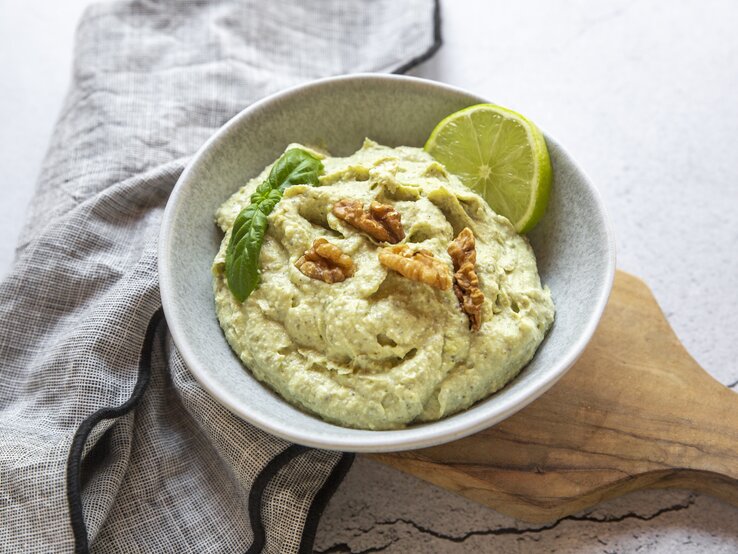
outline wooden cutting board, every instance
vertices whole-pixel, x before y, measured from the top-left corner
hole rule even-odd
[[[452,443],[416,451],[375,455],[370,457],[525,521],[546,522],[588,508],[603,500],[642,488],[685,488],[705,492],[738,505],[738,395],[709,376],[687,352],[667,322],[648,287],[640,279],[618,271],[610,300],[596,333],[581,358],[553,388],[523,410],[490,429]]]

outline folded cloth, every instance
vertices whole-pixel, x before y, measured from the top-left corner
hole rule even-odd
[[[320,513],[352,462],[351,455],[294,446],[247,424],[220,406],[194,381],[170,339],[160,307],[157,270],[157,237],[166,200],[189,157],[214,130],[252,101],[284,87],[315,78],[355,71],[403,71],[432,54],[438,46],[438,5],[432,0],[272,0],[266,3],[255,0],[128,0],[91,6],[79,24],[71,88],[56,127],[12,271],[0,286],[0,549],[5,552],[310,552]]]

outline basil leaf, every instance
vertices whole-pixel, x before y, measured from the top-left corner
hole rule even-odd
[[[295,148],[287,151],[275,162],[266,181],[259,185],[250,198],[250,204],[239,213],[234,222],[229,243],[226,250],[225,271],[229,288],[235,297],[242,303],[255,290],[259,282],[258,262],[261,248],[268,224],[267,217],[280,200],[285,189],[294,184],[309,184],[315,186],[319,184],[319,175],[324,168],[321,161],[306,151]]]
[[[315,186],[319,184],[318,177],[323,168],[322,162],[303,150],[299,149],[290,149],[281,156],[274,165],[270,173],[268,180],[273,182],[274,188],[279,188],[282,192],[289,186],[295,184],[309,184]]]

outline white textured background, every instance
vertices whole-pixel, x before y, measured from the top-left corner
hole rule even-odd
[[[445,45],[435,58],[412,73],[467,88],[528,115],[569,149],[603,192],[617,236],[619,267],[643,278],[651,286],[675,330],[698,361],[721,382],[733,386],[738,379],[738,60],[738,4],[727,0],[669,2],[665,0],[586,2],[447,0],[443,5]],[[315,547],[324,552],[557,552],[561,553],[680,552],[738,552],[738,510],[711,498],[682,491],[650,491],[633,494],[602,505],[596,510],[547,525],[526,525],[374,463],[359,459],[326,512]],[[0,0],[0,197],[0,274],[5,273],[12,262],[13,248],[68,81],[75,23],[88,0]]]

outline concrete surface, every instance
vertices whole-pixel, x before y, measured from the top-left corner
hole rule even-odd
[[[738,379],[738,216],[738,165],[733,147],[738,141],[738,5],[728,0],[677,3],[664,0],[588,2],[454,0],[443,3],[445,45],[435,58],[413,71],[417,75],[465,87],[527,114],[570,150],[602,190],[617,236],[620,268],[642,277],[653,289],[671,324],[696,359],[721,382],[734,387]],[[601,505],[598,509],[545,525],[526,525],[370,461],[359,459],[329,507],[320,526],[316,547],[320,552],[537,552],[586,553],[654,552],[717,553],[738,551],[738,510],[711,498],[682,491],[643,491]],[[86,0],[59,2],[44,0],[0,0],[0,200],[0,272],[8,271],[14,243],[67,82],[74,25]]]

